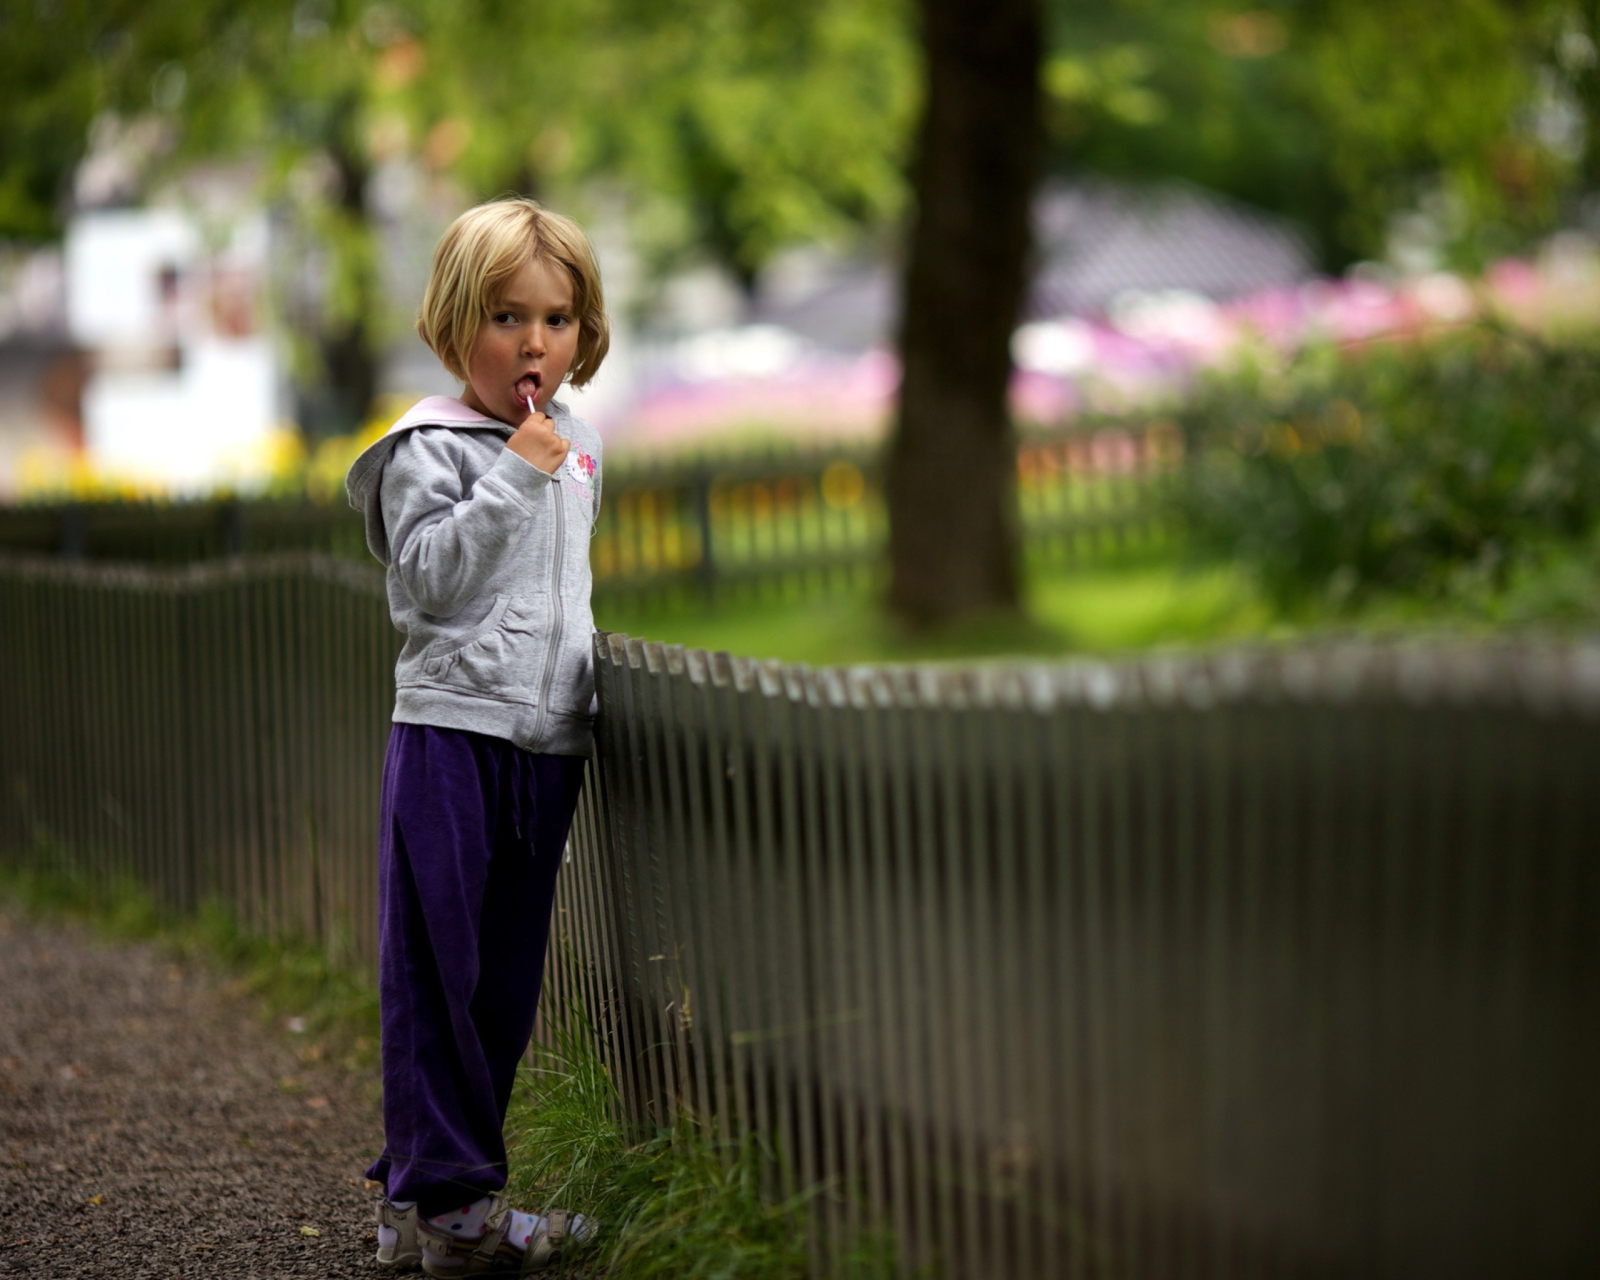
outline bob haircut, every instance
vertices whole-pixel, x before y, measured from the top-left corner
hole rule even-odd
[[[416,325],[419,334],[454,377],[467,382],[466,366],[483,325],[508,281],[529,261],[541,261],[564,268],[572,278],[575,318],[579,327],[577,351],[568,379],[574,387],[582,387],[594,376],[609,348],[610,334],[597,262],[587,237],[573,220],[548,210],[528,197],[508,196],[468,209],[449,227],[435,248],[429,278]]]

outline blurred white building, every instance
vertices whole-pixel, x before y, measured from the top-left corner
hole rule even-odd
[[[179,208],[93,209],[76,215],[68,227],[64,251],[67,331],[75,344],[89,354],[91,371],[81,393],[84,443],[92,467],[102,475],[168,491],[198,491],[259,477],[268,465],[278,424],[283,418],[280,362],[265,317],[269,240],[266,214],[247,213],[210,244],[193,218]]]

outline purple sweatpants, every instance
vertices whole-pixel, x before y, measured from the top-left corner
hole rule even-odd
[[[507,1176],[503,1124],[516,1070],[530,1038],[539,994],[556,877],[583,776],[582,758],[530,754],[501,739],[467,731],[395,723],[389,740],[381,791],[379,869],[379,972],[385,1150],[366,1175],[384,1184],[389,1199],[418,1201],[430,1216],[503,1188]]]

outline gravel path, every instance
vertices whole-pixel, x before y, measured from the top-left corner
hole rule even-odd
[[[82,930],[37,926],[0,906],[0,1277],[115,1277],[119,1280],[196,1280],[200,1278],[375,1277],[372,1193],[361,1175],[381,1132],[370,1082],[319,1064],[303,1039],[265,1027],[198,966],[178,966],[154,946],[104,943]]]

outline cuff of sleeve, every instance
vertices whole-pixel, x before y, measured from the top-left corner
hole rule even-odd
[[[489,481],[498,482],[516,499],[532,513],[534,509],[533,504],[546,491],[547,487],[557,482],[556,476],[542,470],[507,447],[480,482]]]

